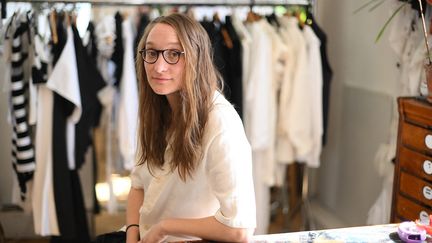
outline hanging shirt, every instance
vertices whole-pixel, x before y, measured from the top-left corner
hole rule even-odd
[[[72,28],[67,28],[67,36],[66,43],[50,76],[46,84],[39,87],[38,123],[36,139],[37,141],[37,155],[38,167],[35,175],[33,197],[33,205],[35,232],[43,236],[54,235],[60,234],[57,218],[57,213],[59,209],[55,202],[54,185],[56,180],[58,186],[64,186],[61,181],[62,179],[66,180],[69,178],[63,178],[58,174],[55,176],[60,176],[59,181],[54,179],[53,171],[57,171],[53,162],[58,163],[66,163],[64,168],[68,170],[76,165],[68,160],[75,157],[73,148],[75,141],[74,126],[79,121],[81,114],[81,100],[80,96],[75,52]],[[63,131],[57,134],[66,134],[65,139],[59,140],[51,140],[54,135],[53,130],[58,123],[53,124],[54,102],[54,93],[59,96],[74,104],[74,108],[67,120]],[[65,152],[64,160],[58,161],[52,157],[61,152]],[[62,145],[67,146],[60,151],[52,148],[53,144],[58,147]],[[70,212],[70,209],[60,210],[62,212]],[[67,203],[63,200],[56,203]]]
[[[135,164],[135,158],[137,141],[136,138],[137,134],[138,112],[138,89],[134,61],[133,47],[134,39],[131,20],[127,18],[122,24],[124,49],[123,64],[123,70],[120,83],[120,96],[118,116],[118,132],[120,151],[123,157],[124,167],[129,170],[131,170]]]
[[[299,156],[299,161],[305,161],[309,167],[316,168],[320,166],[320,158],[322,146],[323,124],[322,99],[323,80],[322,73],[322,67],[320,49],[320,41],[309,25],[304,25],[303,32],[307,46],[308,61],[307,84],[304,84],[307,88],[309,96],[308,102],[310,113],[310,133],[311,151],[306,156],[302,158]]]
[[[257,224],[256,233],[261,234],[266,233],[270,220],[270,214],[269,205],[270,201],[269,190],[269,186],[265,181],[269,165],[268,156],[268,151],[273,144],[272,137],[272,115],[271,100],[274,74],[273,71],[273,41],[271,36],[267,29],[269,24],[263,19],[256,22],[248,23],[246,27],[251,35],[250,64],[247,84],[243,89],[245,98],[244,107],[244,122],[246,133],[251,144],[253,155],[254,179],[254,184],[256,196],[257,214]]]
[[[277,160],[281,163],[295,163],[297,147],[293,140],[297,140],[297,144],[301,145],[307,136],[294,137],[295,130],[299,131],[307,129],[307,122],[303,124],[304,121],[301,116],[303,100],[308,98],[307,89],[310,88],[306,85],[307,59],[307,54],[306,43],[303,35],[298,26],[298,22],[296,18],[283,16],[279,21],[282,27],[281,29],[282,37],[288,45],[288,57],[285,63],[286,70],[284,76],[280,89],[277,136],[276,148],[277,152]],[[307,148],[302,150],[308,151]]]
[[[411,96],[419,94],[419,86],[420,80],[410,79],[411,76],[421,73],[422,65],[418,65],[418,67],[413,66],[412,62],[416,63],[418,62],[414,56],[417,48],[422,46],[426,52],[423,44],[422,28],[418,23],[414,24],[417,18],[417,12],[410,7],[410,5],[405,5],[395,17],[392,22],[393,22],[390,26],[389,36],[390,44],[393,49],[396,53],[399,59],[398,65],[401,71],[399,82],[400,83],[398,93],[399,96]],[[393,6],[394,9],[398,8],[402,3],[398,1],[394,1]]]
[[[247,85],[248,79],[249,81],[249,77],[248,75],[250,71],[249,72],[250,64],[249,66],[250,59],[249,57],[250,53],[251,37],[248,31],[236,14],[232,15],[232,24],[234,28],[240,39],[241,44],[242,74],[242,90],[243,94],[242,95],[243,102],[241,103],[245,104],[245,92],[244,90]]]
[[[80,169],[85,159],[85,154],[93,142],[92,132],[92,128],[98,124],[102,108],[101,104],[97,97],[97,93],[105,86],[105,82],[98,71],[95,64],[91,59],[85,50],[76,27],[72,26],[76,56],[77,67],[79,82],[80,94],[82,105],[82,115],[79,121],[76,125],[75,146],[75,152],[76,168]]]
[[[123,33],[124,33],[122,29],[123,23],[123,18],[120,12],[116,12],[115,17],[115,29],[116,37],[114,41],[115,45],[114,46],[114,51],[111,57],[111,59],[115,64],[115,70],[114,74],[115,80],[114,85],[119,88],[122,77],[124,60],[123,61],[124,55],[124,48],[126,47],[124,43]]]
[[[248,83],[244,90],[246,98],[245,107],[245,123],[246,133],[251,144],[253,150],[265,150],[271,143],[270,132],[271,126],[271,122],[268,118],[270,117],[269,113],[270,99],[273,78],[272,59],[272,38],[267,34],[263,34],[268,23],[263,19],[247,26],[252,38],[250,62],[251,67],[248,69],[250,70]]]
[[[333,72],[328,59],[327,52],[327,38],[326,34],[322,29],[317,23],[312,15],[308,17],[312,20],[311,27],[319,39],[321,44],[320,49],[322,67],[323,85],[323,92],[322,96],[323,100],[323,140],[322,138],[323,147],[326,143],[327,137],[327,132],[326,134],[328,123],[329,110],[330,94],[330,89],[331,81],[333,74]]]
[[[223,27],[222,33],[227,35],[224,40],[227,47],[228,53],[227,66],[229,78],[230,83],[228,84],[231,92],[230,101],[234,106],[237,111],[242,118],[243,116],[243,101],[242,72],[242,67],[241,44],[239,35],[237,34],[235,30],[230,16],[226,16],[225,23]],[[233,45],[228,47],[226,38],[230,40]]]
[[[10,101],[11,121],[13,130],[12,135],[12,164],[17,176],[21,192],[21,199],[24,200],[26,195],[27,189],[26,183],[32,179],[35,168],[35,158],[34,147],[30,131],[28,116],[29,112],[28,107],[28,93],[29,81],[24,72],[24,64],[29,54],[30,49],[28,45],[31,37],[28,19],[26,13],[21,13],[16,18],[16,28],[12,36],[11,69]]]
[[[46,84],[47,80],[37,80],[37,102],[36,129],[36,141],[35,145],[36,155],[36,168],[33,181],[32,205],[33,211],[33,221],[35,233],[38,235],[44,236],[59,235],[60,233],[58,226],[53,184],[53,156],[52,146],[53,142],[52,138],[53,108],[53,104],[54,100],[53,96],[53,92]],[[36,44],[36,51],[39,57],[46,57],[47,61],[52,62],[52,58],[45,52],[46,48],[38,48],[39,44]],[[43,79],[43,75],[39,78]]]

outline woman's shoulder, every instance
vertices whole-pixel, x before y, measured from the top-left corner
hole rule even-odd
[[[240,118],[237,112],[231,103],[225,98],[223,94],[216,90],[213,97],[213,106],[210,111],[208,123],[210,129],[229,130],[233,128],[238,128],[238,126],[243,126]]]

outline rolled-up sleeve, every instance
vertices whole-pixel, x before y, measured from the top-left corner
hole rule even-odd
[[[135,166],[134,166],[130,174],[131,183],[131,187],[138,189],[143,189],[144,185],[142,175],[142,169],[143,165],[137,165]]]
[[[209,146],[207,157],[207,172],[211,187],[220,204],[220,209],[216,212],[215,217],[218,221],[228,226],[238,228],[252,228],[256,227],[256,212],[255,197],[252,174],[252,158],[250,145],[245,136],[243,129],[230,129],[230,131],[224,131],[215,136]]]

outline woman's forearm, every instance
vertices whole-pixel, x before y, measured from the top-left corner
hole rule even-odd
[[[138,189],[131,187],[128,197],[127,203],[126,216],[126,225],[139,224],[139,210],[142,204],[144,196],[144,192],[143,189]],[[128,228],[127,232],[127,242],[130,243],[135,243],[138,241],[139,237],[139,227],[133,226]]]
[[[217,241],[236,242],[247,242],[248,240],[253,234],[254,229],[239,228],[235,228],[227,226],[221,223],[212,216],[204,218],[196,219],[166,219],[160,222],[162,229],[166,235],[188,235],[198,237],[204,239]]]

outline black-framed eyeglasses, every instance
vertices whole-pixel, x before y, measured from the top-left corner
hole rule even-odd
[[[185,53],[184,51],[180,51],[175,49],[167,49],[163,50],[149,49],[144,49],[139,51],[140,54],[144,61],[149,64],[155,64],[158,59],[160,53],[162,53],[163,59],[169,64],[177,64],[179,60],[181,55]]]

